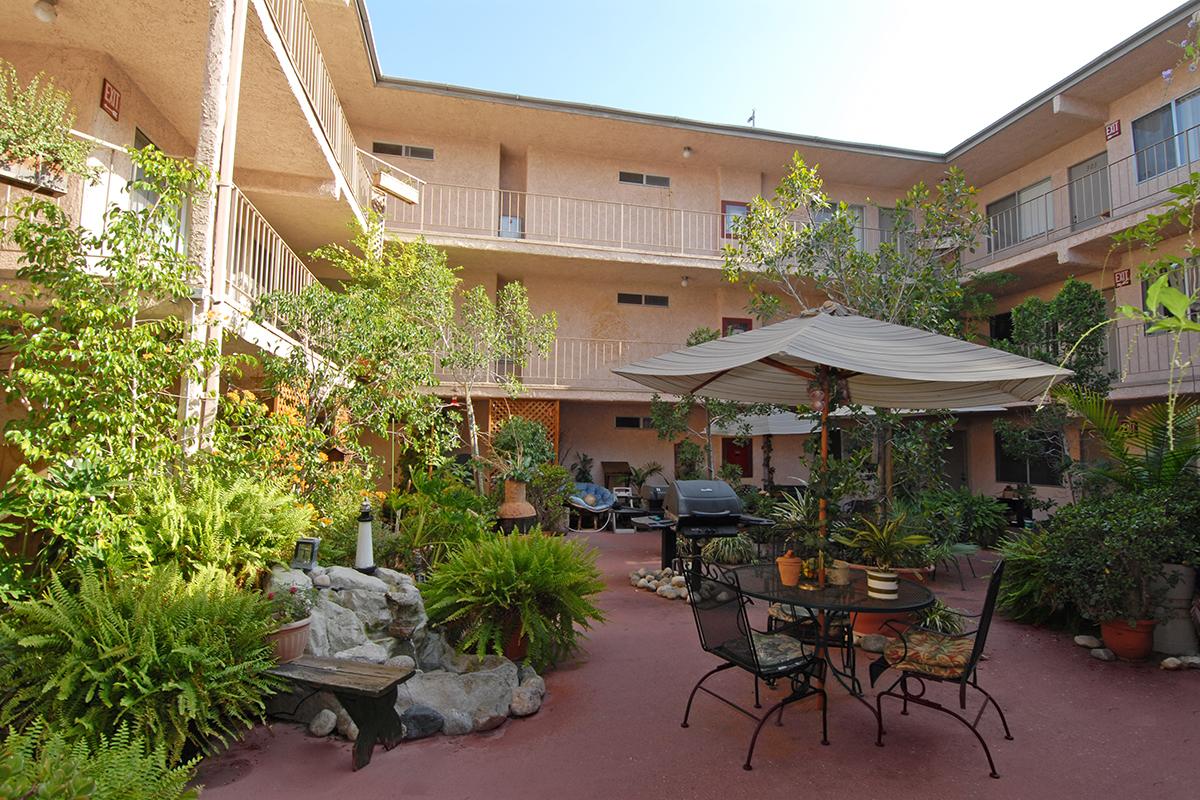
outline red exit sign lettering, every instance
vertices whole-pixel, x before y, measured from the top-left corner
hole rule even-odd
[[[1119,119],[1108,123],[1105,127],[1105,131],[1106,141],[1118,137],[1121,133],[1121,124]]]
[[[1119,288],[1131,285],[1131,270],[1127,268],[1115,271],[1114,274],[1114,287]]]
[[[101,108],[115,121],[119,121],[121,94],[107,79],[104,79],[100,104]]]

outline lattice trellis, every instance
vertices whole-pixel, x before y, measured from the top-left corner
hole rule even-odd
[[[495,398],[488,401],[488,431],[489,435],[495,432],[506,419],[513,416],[519,416],[542,424],[548,432],[557,458],[559,446],[560,409],[558,400],[525,398]]]

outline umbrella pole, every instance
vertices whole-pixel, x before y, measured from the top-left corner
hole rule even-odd
[[[822,481],[825,482],[828,460],[828,419],[831,394],[831,384],[829,370],[823,368],[821,372],[824,395],[821,410],[821,434],[820,449]],[[822,589],[826,584],[826,575],[824,553],[824,546],[828,538],[827,523],[827,499],[823,493],[818,502],[818,526],[821,546],[818,552],[818,584]]]

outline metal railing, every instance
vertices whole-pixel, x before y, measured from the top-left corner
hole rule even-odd
[[[1122,320],[1110,326],[1108,337],[1108,369],[1117,375],[1112,388],[1144,386],[1165,386],[1171,377],[1172,360],[1175,356],[1174,337],[1165,333],[1148,334],[1144,325],[1132,320]],[[1180,343],[1181,360],[1195,362],[1200,350],[1200,334],[1184,333]],[[1193,364],[1184,369],[1175,371],[1175,379],[1184,384],[1181,388],[1186,392],[1197,392],[1197,365]]]
[[[312,273],[248,199],[234,186],[231,192],[231,215],[226,267],[227,300],[248,313],[258,300],[269,293],[282,291],[296,293],[317,281]]]
[[[1172,197],[1170,189],[1185,182],[1200,162],[1200,125],[1118,160],[1056,188],[989,216],[984,240],[974,254],[968,254],[964,261],[970,265],[979,265],[1065,238],[1077,232],[1157,206]]]
[[[683,347],[684,343],[676,343],[568,337],[560,337],[555,340],[548,355],[532,357],[523,368],[513,364],[495,364],[496,373],[518,377],[525,386],[532,388],[650,392],[645,387],[613,374],[611,370],[616,367]],[[438,378],[446,385],[453,385],[452,373],[438,370]]]
[[[360,207],[364,212],[371,207],[372,195],[369,174],[359,157],[359,150],[339,99],[308,15],[302,0],[264,0],[315,114],[320,123],[337,161]]]
[[[413,206],[388,197],[384,219],[388,229],[432,235],[496,239],[600,248],[634,252],[720,258],[726,245],[737,241],[726,234],[733,216],[714,212],[620,203],[611,201],[497,189],[420,182],[420,201]],[[874,251],[889,233],[860,225],[859,238],[864,248]]]

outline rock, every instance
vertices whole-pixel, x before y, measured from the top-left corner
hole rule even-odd
[[[436,709],[445,721],[444,731],[449,734],[458,730],[465,722],[467,729],[484,730],[497,726],[496,717],[506,717],[512,701],[513,691],[518,685],[518,668],[511,662],[496,655],[480,659],[461,657],[448,667],[461,671],[439,671],[418,673],[398,688],[396,708],[401,713],[409,707],[421,705]]]
[[[406,709],[400,715],[404,739],[413,740],[427,737],[442,731],[446,720],[436,709],[423,705],[415,705]]]
[[[311,578],[313,586],[317,588],[329,588],[331,585],[331,580],[328,575],[324,574],[314,575]]]
[[[398,585],[383,596],[388,617],[387,632],[391,635],[400,638],[410,638],[418,629],[427,624],[428,620],[422,597],[416,586],[410,583]]]
[[[390,625],[392,618],[387,600],[387,594],[373,591],[353,589],[347,589],[332,594],[332,598],[335,603],[351,610],[359,617],[364,628],[370,632],[379,632],[386,628]]]
[[[380,579],[391,588],[410,586],[414,584],[413,578],[408,575],[392,569],[381,567],[377,567],[373,576]]]
[[[681,600],[688,601],[690,597],[689,593],[687,589],[683,589],[679,591],[678,595]]]
[[[415,661],[411,656],[405,655],[399,655],[388,658],[384,663],[385,665],[398,667],[402,669],[415,670],[416,666]]]
[[[1174,657],[1166,657],[1160,663],[1160,668],[1167,670],[1177,670],[1185,668],[1184,662],[1180,658]]]
[[[684,587],[686,584],[686,578],[682,576],[676,576],[671,578],[671,584],[673,587],[680,588]]]
[[[335,657],[341,659],[352,660],[366,663],[383,664],[389,659],[389,653],[386,647],[376,642],[368,642],[336,653]]]
[[[319,656],[325,656],[351,649],[367,642],[367,636],[361,621],[355,612],[332,601],[326,596],[322,596],[314,605],[308,646],[306,652]]]
[[[448,644],[440,632],[430,630],[423,627],[416,632],[412,638],[413,656],[419,669],[426,671],[444,669],[456,654],[453,647]]]
[[[313,583],[310,577],[301,570],[285,568],[279,566],[272,568],[268,584],[268,592],[287,592],[293,587],[299,590],[307,590],[312,588]]]
[[[356,723],[353,721],[348,712],[343,709],[336,714],[336,729],[338,733],[348,740],[352,742],[356,740],[359,732]]]
[[[644,589],[650,589],[650,583],[647,579],[643,578],[636,583],[637,588]]]
[[[531,687],[519,686],[513,692],[508,714],[514,717],[524,717],[536,713],[541,707],[543,695]]]
[[[1092,657],[1102,661],[1111,662],[1117,660],[1115,655],[1111,650],[1101,647],[1097,648],[1091,649],[1090,654]]]
[[[460,711],[450,711],[443,714],[444,720],[442,732],[447,735],[463,735],[471,732],[473,727],[473,722],[471,717],[465,713]]]
[[[1090,650],[1102,648],[1103,646],[1102,642],[1096,637],[1088,635],[1076,635],[1073,640],[1076,645]]]
[[[316,714],[309,724],[309,731],[311,735],[321,737],[328,736],[335,730],[337,723],[337,715],[332,711],[328,709],[323,709]]]
[[[630,577],[630,585],[635,587],[639,587],[638,586],[642,579],[635,575]]]
[[[472,721],[472,728],[473,732],[486,732],[497,728],[504,724],[508,719],[507,710],[506,713],[497,715],[483,714],[476,716]]]
[[[636,570],[636,574],[642,577],[644,577],[647,573],[647,569],[643,567]]]
[[[858,644],[864,651],[872,653],[883,653],[889,642],[889,638],[881,634],[867,634],[860,638]]]
[[[1179,659],[1185,668],[1196,669],[1200,669],[1200,655],[1194,656],[1180,656]]]
[[[341,566],[332,566],[327,568],[326,574],[330,579],[332,588],[339,590],[348,590],[374,592],[381,594],[387,591],[388,587],[381,579],[361,572],[353,568]]]
[[[288,690],[271,696],[266,699],[266,713],[270,716],[280,717],[286,720],[307,725],[321,711],[327,709],[336,714],[343,710],[333,693],[324,691],[313,694],[310,690],[293,686]]]
[[[674,599],[677,595],[677,591],[669,585],[664,584],[658,587],[656,594],[667,599]]]

